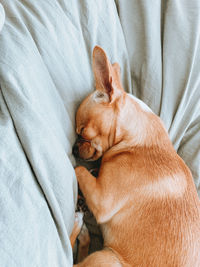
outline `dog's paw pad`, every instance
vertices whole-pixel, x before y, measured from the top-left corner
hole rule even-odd
[[[80,246],[87,246],[90,242],[90,238],[88,230],[85,224],[83,224],[81,231],[78,237],[79,243],[80,241]]]

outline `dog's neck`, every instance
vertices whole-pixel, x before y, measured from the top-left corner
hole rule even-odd
[[[122,146],[122,144],[130,146],[141,146],[145,147],[154,146],[164,147],[168,146],[173,147],[164,126],[159,117],[157,116],[149,109],[142,107],[141,104],[130,97],[126,93],[123,98],[121,103],[118,103],[121,105],[120,114],[116,114],[116,118],[113,120],[113,124],[111,130],[113,136],[112,138],[113,142],[113,146],[118,145]],[[115,131],[113,130],[115,127]]]

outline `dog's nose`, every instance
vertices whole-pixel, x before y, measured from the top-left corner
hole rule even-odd
[[[75,157],[78,157],[79,153],[79,149],[77,143],[75,143],[72,149],[72,152]]]

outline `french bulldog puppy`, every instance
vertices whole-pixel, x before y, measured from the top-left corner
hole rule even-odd
[[[93,68],[96,84],[96,90],[92,93],[81,103],[76,116],[76,131],[79,137],[74,147],[74,153],[83,159],[93,161],[103,157],[97,179],[83,166],[76,167],[75,171],[79,185],[88,206],[101,226],[104,240],[104,249],[91,254],[76,266],[97,267],[116,266],[167,267],[200,267],[200,203],[190,170],[176,152],[160,119],[141,101],[125,92],[120,81],[120,68],[117,63],[111,64],[102,48],[96,46],[93,51]]]

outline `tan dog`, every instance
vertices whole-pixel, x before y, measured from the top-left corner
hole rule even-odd
[[[111,64],[103,50],[99,47],[95,47],[93,53],[93,67],[97,89],[83,101],[78,110],[76,118],[77,132],[80,138],[75,147],[76,154],[86,160],[95,160],[102,156],[102,161],[97,179],[85,168],[81,166],[75,169],[79,185],[86,199],[87,204],[101,226],[104,239],[104,249],[90,255],[77,266],[96,267],[114,266],[169,267],[200,267],[200,203],[190,171],[183,161],[177,154],[172,145],[161,120],[141,101],[125,93],[120,82],[120,69],[117,63]]]

